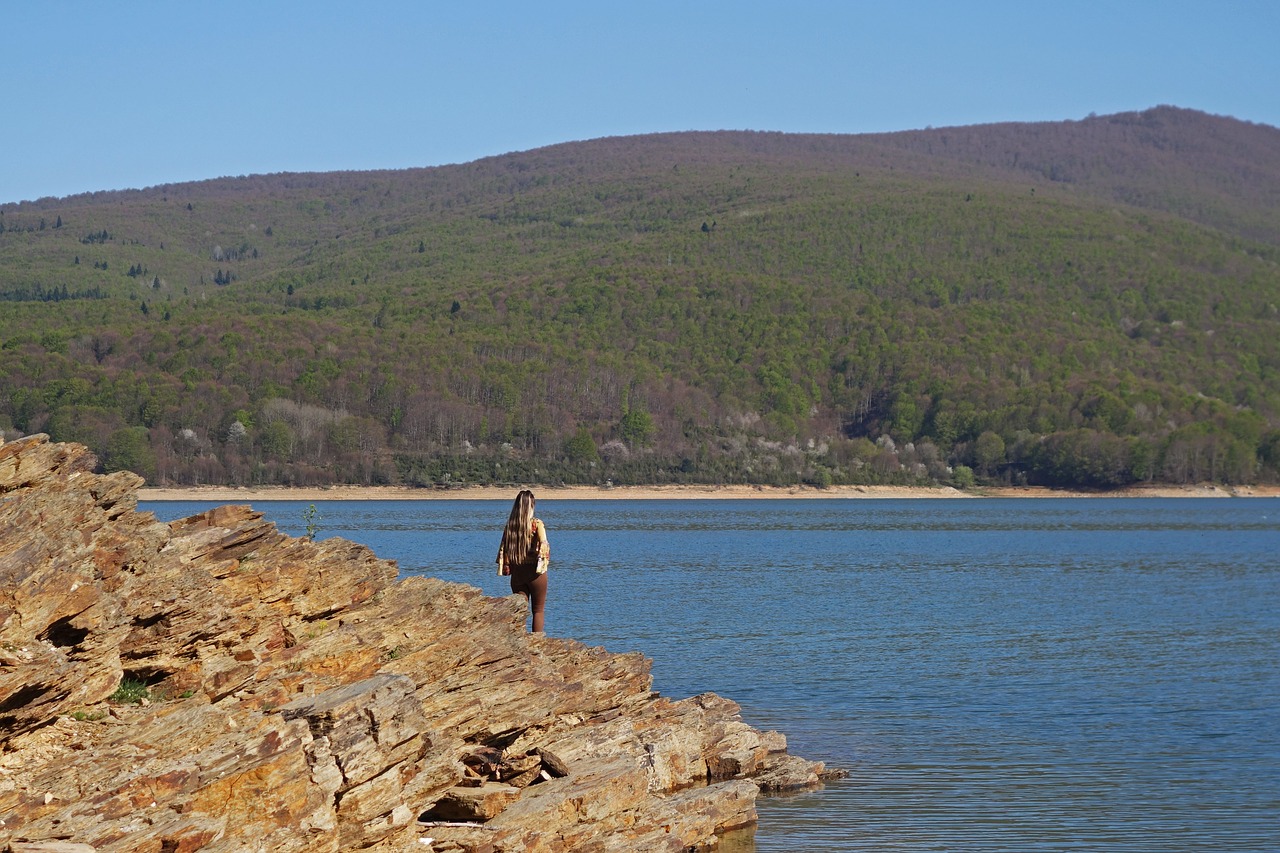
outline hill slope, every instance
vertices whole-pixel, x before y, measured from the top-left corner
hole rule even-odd
[[[90,443],[109,467],[133,467],[155,482],[736,482],[965,481],[969,467],[990,480],[1106,486],[1139,480],[1274,479],[1280,451],[1280,277],[1280,131],[1162,107],[1148,112],[1045,125],[1004,125],[869,136],[820,136],[730,132],[667,134],[572,143],[455,166],[393,172],[257,176],[0,206],[0,427]]]
[[[1048,124],[1010,124],[893,134],[875,137],[890,147],[992,168],[993,173],[1010,173],[1071,186],[1080,194],[1139,207],[1168,212],[1244,237],[1275,244],[1280,243],[1280,130],[1171,107],[1160,107],[1151,110]]]

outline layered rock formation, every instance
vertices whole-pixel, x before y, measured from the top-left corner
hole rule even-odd
[[[523,598],[487,598],[474,588],[427,578],[397,579],[396,565],[338,538],[315,542],[285,536],[248,506],[225,506],[169,525],[136,508],[137,476],[97,474],[86,448],[32,436],[0,448],[0,851],[450,851],[681,850],[714,846],[719,832],[753,823],[758,789],[815,786],[824,768],[786,753],[784,737],[745,726],[734,703],[710,694],[673,702],[652,692],[648,660],[525,632]]]

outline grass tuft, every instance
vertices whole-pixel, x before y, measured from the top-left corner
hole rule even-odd
[[[121,704],[139,704],[144,700],[150,700],[151,696],[148,686],[144,681],[132,679],[126,677],[121,682],[114,693],[110,696],[108,700]]]

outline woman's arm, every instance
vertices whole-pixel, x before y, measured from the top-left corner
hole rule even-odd
[[[537,574],[541,575],[547,571],[549,566],[549,556],[550,550],[546,535],[545,527],[540,520],[535,519],[535,534],[537,541],[537,553],[538,557],[536,569]]]
[[[539,557],[549,558],[550,551],[544,524],[540,519],[535,519],[536,536],[539,544]]]

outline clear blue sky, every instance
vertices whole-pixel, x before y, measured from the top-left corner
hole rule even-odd
[[[594,2],[269,2],[15,2],[0,5],[0,202],[254,173],[412,167],[453,163],[565,141],[662,131],[732,129],[855,133],[992,122],[1060,120],[1172,104],[1280,127],[1280,3],[1275,0],[1103,0],[1099,2],[1000,0],[721,2],[717,0]]]

